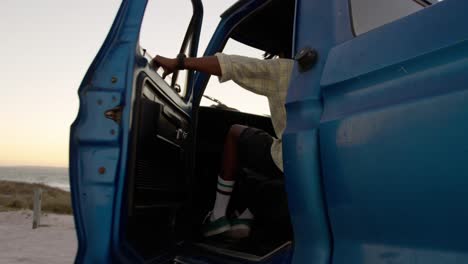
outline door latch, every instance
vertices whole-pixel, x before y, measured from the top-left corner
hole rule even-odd
[[[105,117],[114,121],[119,124],[120,124],[121,119],[122,115],[122,111],[123,107],[122,106],[118,106],[116,107],[106,111],[105,113]]]

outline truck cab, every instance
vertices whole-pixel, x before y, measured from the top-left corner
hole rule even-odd
[[[468,58],[468,2],[464,0],[240,0],[224,12],[203,56],[210,56],[220,52],[249,56],[267,51],[282,52],[295,60],[286,102],[287,124],[283,137],[284,186],[291,224],[279,225],[274,232],[263,232],[260,224],[251,239],[240,242],[204,239],[200,233],[201,223],[213,203],[224,138],[231,124],[240,124],[260,128],[275,135],[268,114],[253,114],[242,108],[247,99],[243,95],[238,104],[220,103],[208,90],[218,88],[216,79],[200,72],[182,70],[165,79],[151,66],[152,55],[142,39],[142,27],[149,11],[165,7],[162,0],[123,0],[106,40],[92,63],[79,88],[80,108],[70,134],[70,182],[74,215],[79,244],[75,263],[299,263],[332,264],[357,263],[381,264],[444,263],[468,263],[468,199],[465,194],[468,183]],[[190,6],[189,12],[176,11],[160,15],[186,21],[186,26],[177,38],[176,52],[191,57],[197,57],[204,11],[202,0],[178,0]],[[168,31],[167,35],[155,36],[156,41],[177,37]],[[212,105],[202,102],[211,97]],[[178,54],[160,54],[174,57]]]

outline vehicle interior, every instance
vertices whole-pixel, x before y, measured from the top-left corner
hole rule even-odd
[[[138,80],[135,105],[131,155],[128,174],[126,218],[121,220],[125,225],[122,229],[129,251],[149,263],[162,263],[174,261],[187,264],[189,258],[205,258],[214,263],[226,263],[228,257],[231,263],[238,261],[262,262],[277,253],[289,254],[293,238],[291,222],[259,221],[255,223],[250,237],[242,240],[227,240],[222,237],[204,238],[200,231],[204,218],[213,206],[225,135],[233,123],[262,129],[274,135],[272,124],[268,116],[245,113],[216,102],[211,106],[200,106],[194,103],[193,116],[188,116],[185,110],[172,102],[173,100],[156,88],[167,85],[161,78],[153,80],[143,77]],[[260,50],[291,55],[294,14],[294,0],[283,1],[275,0],[267,2],[240,22],[230,34],[229,38]],[[287,201],[284,190],[284,183],[280,186],[259,182],[258,199],[266,199],[272,202]],[[263,179],[254,172],[241,169],[240,173],[244,179]],[[221,16],[227,17],[248,1],[239,1]],[[193,101],[198,103],[201,98],[194,98]]]

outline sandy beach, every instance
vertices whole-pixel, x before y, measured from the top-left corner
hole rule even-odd
[[[20,211],[0,212],[0,263],[17,264],[15,263],[56,264],[73,263],[76,252],[77,242],[72,215],[43,214],[41,218],[41,226],[36,229],[32,229],[32,213],[29,209]]]

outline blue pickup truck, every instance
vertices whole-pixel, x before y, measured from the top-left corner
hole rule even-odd
[[[293,234],[291,239],[274,239],[275,233],[257,243],[243,245],[201,240],[199,230],[203,216],[212,204],[224,135],[231,124],[243,124],[271,131],[270,117],[237,111],[227,107],[200,106],[210,76],[190,71],[175,74],[166,81],[149,65],[150,57],[140,42],[140,30],[148,0],[124,0],[106,39],[79,88],[80,109],[71,129],[70,146],[70,179],[74,214],[79,244],[75,263],[250,263],[373,264],[463,264],[468,262],[468,0],[240,0],[224,12],[204,54],[209,55],[225,51],[227,41],[234,41],[261,51],[283,51],[297,59],[293,70],[286,103],[287,127],[283,137],[285,183]],[[184,0],[190,7],[187,24],[177,49],[191,58],[197,56],[203,13],[202,0]],[[164,5],[165,1],[151,0],[156,5]]]

